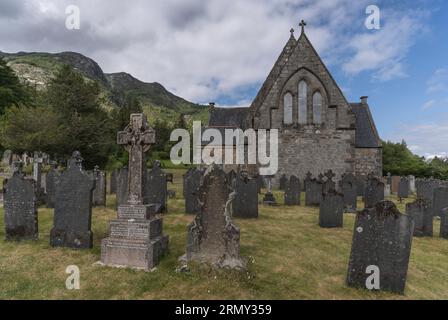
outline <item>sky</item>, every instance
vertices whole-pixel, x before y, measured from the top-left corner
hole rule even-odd
[[[369,104],[382,139],[397,142],[405,140],[412,151],[424,157],[448,156],[448,4],[442,0],[385,0],[381,1],[349,0],[164,0],[53,0],[0,0],[0,51],[8,52],[29,51],[57,52],[72,51],[81,53],[97,61],[105,72],[126,72],[143,81],[160,83],[174,93],[193,102],[202,103],[215,102],[220,107],[249,106],[290,36],[289,29],[295,28],[297,37],[300,31],[298,24],[301,19],[307,20],[306,33],[349,101],[358,102],[360,96],[369,96]],[[370,14],[365,11],[370,4],[379,7],[380,29],[368,29],[365,24]],[[66,21],[74,11],[65,12],[70,4],[79,7],[80,29],[67,29]]]

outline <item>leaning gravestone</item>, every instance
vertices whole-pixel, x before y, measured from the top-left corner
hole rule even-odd
[[[126,203],[118,207],[118,219],[110,221],[110,237],[102,240],[101,255],[101,262],[106,265],[120,267],[125,266],[150,271],[159,263],[161,255],[165,253],[168,247],[168,236],[163,234],[163,220],[156,212],[156,204],[144,204],[144,183],[146,179],[146,158],[145,153],[149,151],[150,145],[155,143],[155,132],[149,128],[144,114],[131,114],[130,122],[124,131],[118,133],[117,140],[118,144],[124,146],[129,153],[129,171]]]
[[[22,171],[22,163],[16,163],[12,177],[4,181],[3,195],[4,217],[4,221],[7,241],[34,240],[38,240],[38,216],[37,209],[36,186],[34,180],[26,179]]]
[[[92,207],[92,195],[95,185],[95,181],[93,177],[83,170],[82,165],[83,160],[79,152],[74,152],[72,157],[68,162],[68,166],[67,170],[63,172],[57,182],[56,187],[54,219],[54,224],[50,234],[50,244],[54,247],[66,247],[80,249],[85,249],[92,248],[93,244],[93,235],[91,229]]]
[[[243,172],[235,178],[234,183],[235,198],[232,204],[233,206],[233,216],[243,218],[258,218],[258,188],[256,180],[252,179],[249,179],[246,173]]]
[[[435,188],[433,194],[433,212],[434,216],[440,216],[442,212],[443,209],[448,207],[448,188],[446,187],[438,187],[440,188]]]
[[[286,206],[293,206],[300,205],[301,187],[299,179],[296,176],[292,175],[285,185],[284,202]]]
[[[184,188],[183,193],[184,191],[185,205],[185,210],[187,214],[198,214],[200,210],[200,206],[199,197],[198,191],[200,186],[202,176],[202,172],[196,168],[191,168],[184,176]]]
[[[245,262],[240,256],[240,230],[232,221],[232,201],[234,201],[236,194],[229,187],[228,176],[220,169],[214,165],[207,170],[204,176],[199,192],[201,207],[200,211],[188,229],[188,234],[186,254],[180,259],[185,262],[194,261],[209,265],[215,268],[224,268],[245,269]]]
[[[128,196],[128,176],[129,174],[127,166],[124,167],[118,171],[117,176],[117,187],[116,202],[116,206],[117,208],[121,205],[125,204],[126,200]]]
[[[93,192],[93,196],[92,201],[93,206],[106,206],[106,189],[107,183],[106,178],[106,174],[100,170],[98,166],[95,166],[93,173],[93,176],[95,180],[95,188]]]
[[[117,179],[119,171],[120,170],[115,170],[111,172],[110,179],[110,185],[109,190],[110,194],[116,194],[117,192]]]
[[[441,214],[440,231],[440,237],[446,239],[448,239],[448,207],[443,209]]]
[[[397,194],[400,199],[407,198],[409,197],[410,191],[410,184],[408,178],[404,177],[403,176],[400,180],[398,187],[398,191]]]
[[[345,208],[350,212],[356,211],[357,205],[357,191],[356,178],[352,173],[348,173],[343,175],[341,180],[340,183],[340,190],[342,191],[344,204]]]
[[[343,228],[343,218],[344,206],[343,195],[339,193],[333,189],[322,195],[322,199],[320,205],[319,222],[319,226],[323,228]]]
[[[283,174],[281,177],[279,182],[280,184],[279,186],[280,190],[285,190],[286,184],[288,180],[288,178],[286,177],[287,176]]]
[[[147,177],[146,184],[144,187],[145,193],[144,200],[145,204],[155,204],[159,209],[156,211],[161,212],[167,212],[167,191],[168,193],[167,184],[167,176],[165,172],[161,168],[160,161],[154,161],[152,169],[148,172]]]
[[[376,206],[376,204],[384,200],[384,184],[381,180],[376,177],[369,175],[367,182],[364,199],[365,204],[365,208],[372,208]]]
[[[433,237],[433,216],[432,209],[428,201],[422,199],[418,199],[412,203],[408,203],[406,206],[406,213],[414,219],[414,230],[413,235],[416,237]]]
[[[412,242],[414,225],[413,220],[410,216],[400,213],[393,202],[388,201],[384,201],[379,203],[373,208],[366,209],[357,214],[348,269],[347,281],[347,285],[351,287],[365,288],[372,290],[382,290],[389,291],[400,294],[404,293]]]
[[[50,165],[51,165],[51,169],[50,170],[46,176],[46,204],[47,208],[54,208],[55,204],[56,186],[57,182],[60,178],[60,174],[57,168],[57,163],[55,162],[51,162]]]

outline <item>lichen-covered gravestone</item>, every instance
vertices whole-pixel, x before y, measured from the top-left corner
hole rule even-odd
[[[50,234],[50,244],[54,247],[66,247],[80,249],[85,249],[92,248],[93,244],[93,235],[91,230],[92,208],[92,195],[95,184],[94,178],[82,169],[82,159],[79,152],[74,152],[72,157],[68,162],[68,169],[62,173],[56,184],[56,188],[54,218],[54,224]]]
[[[357,214],[355,224],[347,277],[347,285],[351,287],[365,288],[371,290],[382,290],[389,291],[400,294],[404,294],[413,235],[414,225],[413,218],[405,214],[401,214],[393,202],[387,201],[382,201],[372,208],[366,209]]]
[[[290,206],[300,205],[300,200],[301,192],[300,181],[296,176],[292,175],[285,185],[284,201],[285,205]]]
[[[235,192],[232,192],[227,180],[228,176],[220,169],[214,165],[207,170],[204,176],[199,192],[201,204],[201,210],[188,229],[188,233],[186,253],[180,260],[188,262],[193,261],[209,265],[215,268],[225,268],[244,269],[246,265],[244,260],[240,257],[240,230],[232,221],[232,202],[235,197]]]
[[[333,189],[327,192],[322,195],[322,199],[320,205],[319,222],[319,226],[323,228],[343,228],[343,218],[344,208],[343,195],[339,193]]]
[[[440,216],[442,212],[443,209],[448,207],[448,188],[446,187],[438,187],[440,188],[435,188],[433,194],[433,212],[434,216]]]
[[[118,171],[117,176],[117,183],[116,204],[116,208],[117,208],[121,205],[125,204],[128,196],[128,178],[129,172],[127,166],[125,166]]]
[[[184,190],[183,190],[185,201],[185,210],[187,214],[198,214],[200,209],[199,197],[198,193],[202,176],[202,172],[196,168],[191,168],[184,176]]]
[[[429,202],[423,199],[418,199],[412,203],[408,203],[406,206],[406,213],[414,219],[414,231],[413,235],[417,237],[433,237],[433,216],[432,209]]]
[[[381,180],[376,177],[372,175],[369,175],[366,186],[364,200],[365,204],[365,208],[371,208],[376,206],[376,204],[384,200],[384,184]]]
[[[343,197],[344,207],[350,212],[352,212],[356,210],[357,206],[357,191],[356,178],[352,173],[348,173],[343,175],[341,180],[340,183],[340,190],[342,191]]]
[[[410,186],[409,179],[406,177],[402,177],[400,180],[398,187],[398,196],[400,199],[407,198],[409,197],[410,191]]]
[[[47,208],[54,208],[55,204],[56,186],[56,184],[60,177],[60,173],[57,168],[57,164],[56,162],[52,162],[50,163],[51,167],[50,171],[47,173],[46,178],[46,204]]]
[[[118,206],[118,219],[110,221],[110,236],[102,241],[101,254],[101,262],[107,266],[128,267],[150,271],[159,263],[161,255],[166,252],[168,245],[168,236],[163,234],[163,220],[156,212],[156,204],[144,204],[144,183],[146,179],[146,158],[145,153],[149,151],[150,145],[155,143],[155,132],[148,126],[145,114],[131,114],[130,122],[124,131],[118,133],[117,141],[119,145],[123,145],[129,153],[129,173],[127,183],[127,196],[125,204]]]
[[[144,199],[145,204],[154,204],[158,207],[158,212],[167,212],[167,176],[165,172],[161,168],[160,161],[154,161],[152,169],[148,172],[147,177],[146,184],[144,188],[145,192]]]
[[[3,192],[4,218],[6,241],[34,240],[38,240],[38,216],[37,211],[36,184],[34,180],[26,179],[22,171],[22,163],[16,163],[12,177],[4,181]]]
[[[106,188],[107,184],[106,178],[106,174],[100,170],[98,166],[95,166],[93,173],[93,176],[95,180],[95,188],[93,192],[93,196],[92,201],[93,206],[106,206],[106,192],[107,192]]]
[[[120,170],[114,170],[111,172],[110,179],[110,185],[109,190],[110,194],[116,194],[117,192],[117,179],[119,171]]]
[[[245,172],[244,171],[234,179],[235,200],[233,202],[233,214],[235,217],[246,218],[258,218],[258,188],[256,180],[249,178]]]

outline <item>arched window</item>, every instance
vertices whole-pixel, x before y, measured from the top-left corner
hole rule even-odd
[[[299,84],[299,90],[298,101],[299,99],[298,108],[298,123],[301,124],[307,124],[307,84],[303,79]]]
[[[286,93],[284,96],[284,124],[288,125],[293,123],[293,98],[291,93]]]
[[[322,124],[322,97],[321,93],[317,91],[317,92],[314,93],[313,98],[313,123],[318,125]]]

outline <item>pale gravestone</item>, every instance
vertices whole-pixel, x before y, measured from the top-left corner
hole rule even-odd
[[[372,208],[376,206],[376,204],[384,200],[384,184],[381,180],[376,177],[369,175],[366,186],[364,200],[365,204],[365,208]]]
[[[93,206],[106,206],[106,189],[107,183],[106,178],[106,174],[100,170],[98,166],[95,166],[93,173],[93,176],[95,180],[95,188],[93,192],[93,196],[92,201]]]
[[[125,204],[128,196],[128,178],[129,172],[127,166],[124,167],[118,171],[117,176],[117,187],[116,200],[116,204],[117,210],[120,205],[121,205]]]
[[[385,185],[384,193],[384,197],[387,198],[391,196],[391,187],[388,183],[387,185]]]
[[[400,294],[404,294],[412,242],[414,225],[412,217],[400,213],[393,202],[388,201],[384,201],[379,203],[373,208],[366,209],[357,214],[354,230],[351,252],[348,269],[347,281],[347,285],[351,287],[365,288],[371,290],[380,290],[389,291]]]
[[[344,205],[347,210],[347,211],[352,212],[356,211],[357,205],[357,190],[356,177],[351,173],[345,173],[347,174],[343,174],[342,178],[340,181],[340,189],[342,192]]]
[[[288,177],[287,179],[286,175],[283,174],[280,179],[280,184],[279,186],[280,190],[285,190],[286,184],[288,180]]]
[[[408,175],[409,184],[410,188],[410,192],[413,194],[417,193],[416,192],[416,180],[415,176],[410,175],[409,177]]]
[[[26,179],[22,171],[22,163],[15,163],[14,173],[12,177],[4,181],[3,192],[4,220],[7,241],[34,240],[38,240],[38,217],[37,208],[36,185],[34,180]]]
[[[407,198],[409,197],[410,189],[410,184],[408,178],[404,177],[403,176],[400,180],[397,194],[400,199]]]
[[[33,163],[33,178],[36,183],[36,195],[38,200],[38,204],[42,204],[45,202],[45,198],[46,198],[44,190],[42,187],[42,165],[43,161],[41,153],[38,152],[34,152]]]
[[[3,154],[2,163],[6,166],[10,166],[12,163],[12,156],[13,154],[11,150],[5,150]]]
[[[343,220],[344,206],[343,195],[339,193],[333,189],[323,194],[320,205],[319,222],[319,226],[323,228],[343,228]]]
[[[92,208],[92,195],[95,185],[95,181],[93,177],[83,170],[82,165],[83,160],[79,152],[74,152],[72,157],[68,162],[68,169],[62,173],[56,184],[56,188],[54,218],[54,224],[50,234],[50,244],[54,247],[66,247],[80,249],[85,249],[92,248],[93,244],[93,235],[91,230]]]
[[[51,162],[50,164],[51,166],[50,171],[47,173],[46,178],[46,204],[47,208],[54,208],[55,204],[56,186],[56,184],[60,177],[60,174],[57,167],[57,163],[55,162]]]
[[[235,198],[233,202],[233,214],[235,217],[246,218],[258,218],[258,188],[256,180],[252,179],[249,179],[246,172],[243,172],[235,178],[233,183],[234,183]]]
[[[207,170],[204,176],[199,192],[201,207],[200,213],[196,217],[188,229],[188,234],[186,254],[180,259],[187,262],[194,261],[209,265],[216,268],[223,268],[244,269],[246,265],[244,260],[240,256],[240,230],[232,221],[232,204],[236,195],[229,186],[228,177],[221,169],[214,165]]]
[[[448,188],[446,187],[438,187],[440,188],[435,188],[433,194],[433,212],[434,216],[441,216],[442,211],[443,209],[448,207]]]
[[[161,168],[160,161],[154,161],[153,168],[149,171],[147,175],[147,179],[145,182],[144,191],[145,189],[144,202],[146,204],[155,204],[157,207],[157,212],[167,212],[167,191],[168,193],[167,184],[167,176],[165,172]]]
[[[300,205],[301,188],[300,181],[296,176],[292,175],[285,185],[284,202],[286,206],[296,206]]]
[[[185,201],[185,210],[187,214],[198,214],[200,210],[199,193],[198,193],[201,181],[202,176],[202,172],[196,168],[191,168],[184,176],[184,188],[183,192]]]
[[[117,179],[119,171],[120,170],[114,170],[111,172],[110,179],[110,185],[109,190],[110,194],[116,194],[117,192]]]
[[[414,231],[413,235],[417,237],[433,237],[433,216],[432,209],[428,201],[422,199],[418,199],[412,203],[408,203],[406,206],[406,213],[414,219]]]
[[[128,267],[150,271],[158,264],[162,255],[168,250],[168,236],[163,234],[163,220],[156,212],[156,204],[144,204],[144,185],[146,178],[146,158],[145,153],[149,151],[151,145],[155,143],[155,132],[148,126],[145,114],[131,114],[130,122],[124,131],[117,133],[117,143],[125,147],[129,154],[129,168],[126,203],[118,207],[118,219],[110,221],[110,236],[102,241],[101,254],[101,261],[104,265],[119,267]]]

